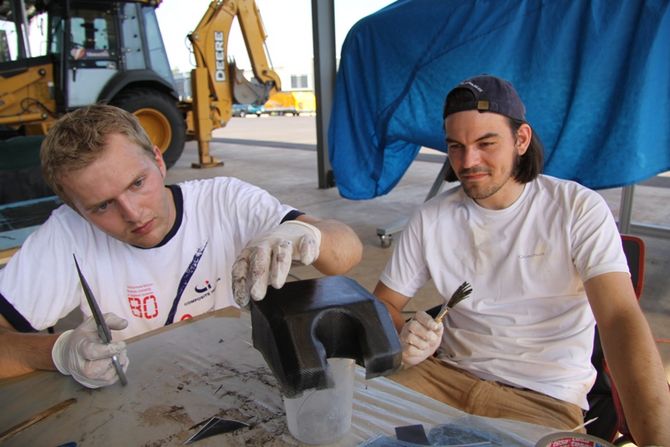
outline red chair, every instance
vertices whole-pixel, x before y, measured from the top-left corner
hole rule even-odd
[[[641,296],[644,284],[645,254],[645,245],[643,240],[638,237],[630,235],[621,235],[623,248],[627,259],[636,296],[639,300]]]

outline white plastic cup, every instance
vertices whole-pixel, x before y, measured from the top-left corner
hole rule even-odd
[[[301,395],[295,398],[283,397],[285,408],[289,433],[299,441],[308,444],[327,444],[335,442],[344,436],[351,429],[354,373],[354,360],[346,358],[327,358],[328,363],[334,383],[334,387],[320,390],[314,389],[305,390]]]

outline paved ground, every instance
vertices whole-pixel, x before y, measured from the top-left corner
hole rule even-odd
[[[265,117],[232,118],[225,129],[216,130],[210,153],[226,163],[223,167],[204,170],[191,169],[191,163],[198,159],[195,143],[189,142],[183,156],[168,173],[168,182],[219,175],[234,176],[265,188],[283,201],[312,214],[339,219],[352,227],[365,244],[364,260],[348,274],[371,291],[392,250],[382,248],[376,232],[378,227],[387,227],[410,214],[425,198],[441,166],[439,162],[415,161],[397,187],[387,195],[370,200],[353,201],[342,198],[335,188],[323,190],[318,188],[317,174],[315,118],[311,116],[289,117]],[[670,251],[670,239],[645,237],[647,248],[645,284],[641,304],[653,332],[670,378]],[[635,194],[632,221],[670,228],[670,188],[637,186]],[[439,301],[434,288],[429,285],[413,301],[410,310],[429,307]],[[616,217],[618,217],[621,194],[620,188],[600,191],[607,201]],[[303,278],[319,276],[318,272],[309,266],[294,270],[297,276]]]

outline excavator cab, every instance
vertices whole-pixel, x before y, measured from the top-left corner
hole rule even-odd
[[[154,143],[162,152],[167,168],[171,167],[182,154],[187,136],[198,141],[199,161],[195,167],[217,166],[222,164],[208,153],[213,130],[224,126],[231,119],[233,102],[264,104],[269,95],[281,89],[280,79],[268,62],[265,45],[266,35],[255,0],[212,0],[189,38],[196,63],[191,75],[193,99],[178,97],[155,11],[162,0],[0,0],[0,145],[19,136],[43,136],[56,119],[75,108],[102,102],[118,106],[136,115]],[[228,55],[227,44],[232,22],[238,18],[255,78],[252,82],[247,81]],[[12,151],[20,145],[11,141]]]
[[[20,135],[43,135],[58,116],[76,108],[101,102],[113,104],[134,113],[140,120],[154,142],[161,150],[168,166],[172,166],[182,153],[186,134],[184,113],[179,108],[179,101],[155,12],[156,2],[146,0],[115,2],[99,0],[1,0],[0,19],[4,24],[3,28],[11,28],[4,55],[0,55],[0,82],[8,86],[6,93],[0,91],[0,123]]]

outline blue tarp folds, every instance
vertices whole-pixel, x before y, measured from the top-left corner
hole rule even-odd
[[[670,0],[613,1],[609,0],[400,0],[358,22],[350,31],[342,47],[329,133],[329,154],[340,195],[353,199],[367,199],[388,193],[399,181],[422,146],[446,151],[441,114],[445,94],[460,81],[486,72],[512,81],[526,105],[528,120],[545,145],[545,173],[573,180],[595,189],[631,184],[670,169]]]

